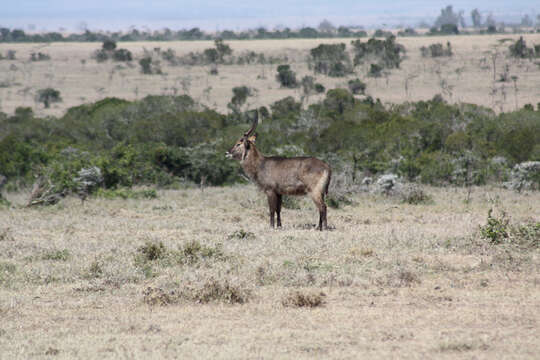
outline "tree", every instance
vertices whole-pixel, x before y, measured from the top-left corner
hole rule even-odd
[[[215,43],[216,50],[218,54],[218,58],[220,62],[223,62],[224,57],[228,55],[232,54],[232,50],[229,45],[225,44],[222,39],[216,39],[214,43]]]
[[[335,26],[329,21],[325,19],[319,24],[318,28],[320,32],[329,34],[333,34],[336,30]]]
[[[247,99],[247,97],[251,95],[251,89],[246,86],[242,86],[238,87],[235,87],[232,89],[233,93],[233,98],[232,96],[231,101],[228,105],[229,108],[235,112],[239,112],[241,108],[245,103]]]
[[[346,46],[343,42],[338,44],[321,44],[317,47],[310,50],[311,60],[313,64],[314,73],[321,73],[333,77],[342,77],[351,72],[352,72],[349,55],[346,51]]]
[[[452,5],[449,5],[445,8],[441,9],[441,13],[437,19],[436,18],[435,25],[436,27],[440,27],[446,24],[451,24],[456,25],[460,24],[460,19],[462,18],[462,14],[460,13],[454,13]]]
[[[491,13],[487,16],[486,20],[486,24],[488,27],[491,26],[495,27],[496,26],[496,22],[492,13]]]
[[[529,15],[527,14],[526,14],[522,17],[521,21],[521,25],[526,27],[530,27],[533,26],[533,22]]]
[[[481,27],[482,23],[481,15],[478,9],[476,7],[475,9],[471,11],[471,18],[473,25],[473,27],[477,28]]]
[[[60,91],[57,90],[52,88],[44,88],[46,89],[41,89],[37,91],[36,101],[39,102],[43,103],[45,108],[49,108],[51,103],[61,102],[62,100],[60,95]]]
[[[290,65],[278,65],[277,70],[278,74],[276,75],[276,79],[281,85],[281,87],[291,88],[295,88],[299,86],[297,82],[295,73],[290,69]]]

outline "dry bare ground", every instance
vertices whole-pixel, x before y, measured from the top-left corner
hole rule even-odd
[[[118,47],[130,50],[136,59],[131,66],[115,62],[98,63],[90,58],[92,53],[101,47],[100,43],[1,44],[0,53],[4,54],[10,49],[16,51],[17,60],[0,60],[0,109],[11,114],[17,106],[32,106],[39,115],[60,115],[69,107],[111,96],[127,99],[141,98],[149,94],[188,94],[208,106],[222,112],[227,112],[227,104],[232,98],[232,87],[246,85],[256,90],[255,95],[248,99],[248,106],[268,105],[286,96],[301,98],[301,90],[281,89],[275,78],[277,65],[242,65],[220,66],[218,75],[211,75],[209,66],[171,66],[165,61],[160,61],[164,75],[142,75],[137,61],[143,56],[143,49],[172,49],[180,56],[214,46],[210,41],[187,42],[138,42],[118,43]],[[495,35],[445,36],[398,38],[398,42],[407,48],[407,56],[400,69],[391,71],[387,76],[376,79],[366,77],[367,66],[357,67],[356,73],[346,78],[316,77],[327,88],[346,87],[349,79],[359,77],[367,83],[367,93],[384,102],[399,103],[410,100],[427,100],[440,92],[448,102],[467,102],[487,106],[497,111],[510,111],[527,103],[536,104],[540,98],[540,66],[533,61],[507,58],[509,42],[504,39],[516,40],[520,35],[499,34]],[[236,56],[250,50],[268,56],[287,56],[298,78],[313,74],[308,68],[306,60],[309,50],[321,43],[345,42],[350,50],[351,39],[297,39],[289,40],[228,41]],[[422,59],[419,48],[435,43],[445,44],[451,42],[455,55],[451,58]],[[63,102],[54,104],[47,110],[33,101],[37,90],[50,86],[61,91]],[[35,51],[51,55],[51,61],[30,62],[29,57]],[[523,35],[529,46],[540,43],[540,34]],[[517,81],[497,82],[506,70],[508,77],[517,76]],[[308,101],[318,100],[318,96],[311,96]],[[492,68],[495,57],[495,76]]]
[[[515,193],[491,187],[474,188],[470,203],[464,203],[468,191],[458,188],[426,188],[433,198],[433,204],[413,205],[365,193],[353,196],[353,204],[329,211],[330,232],[313,231],[317,215],[308,198],[300,201],[297,209],[283,209],[284,229],[268,229],[265,198],[252,186],[159,191],[157,200],[117,200],[91,199],[84,204],[72,197],[53,207],[0,209],[0,359],[50,358],[297,358],[421,358],[532,359],[538,357],[540,308],[540,263],[538,247],[523,248],[510,244],[491,245],[478,234],[479,226],[485,224],[489,208],[506,212],[514,223],[540,220],[540,193]],[[8,195],[13,204],[22,203],[26,194]]]

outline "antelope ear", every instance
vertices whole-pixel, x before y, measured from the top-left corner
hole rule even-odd
[[[253,143],[255,144],[257,136],[257,133],[255,133],[255,134],[249,137],[248,140]]]

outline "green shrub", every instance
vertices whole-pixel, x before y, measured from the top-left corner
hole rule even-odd
[[[227,239],[233,239],[250,240],[255,238],[255,234],[251,232],[241,229],[236,231],[235,231],[227,237],[229,238]]]
[[[59,261],[67,261],[71,257],[70,252],[66,249],[62,249],[64,250],[53,250],[45,252],[42,256],[43,261],[44,260]]]
[[[114,199],[119,198],[124,199],[153,199],[157,198],[157,193],[155,189],[151,189],[135,190],[128,188],[106,189],[101,188],[97,190],[96,195],[97,197],[101,197],[107,199]]]
[[[156,242],[147,242],[143,245],[137,249],[138,256],[137,254],[136,260],[144,262],[150,261],[154,261],[158,260],[163,259],[167,256],[168,250],[162,242],[154,243]]]
[[[214,247],[205,246],[200,244],[197,240],[193,240],[188,242],[181,247],[177,253],[176,258],[179,263],[184,264],[194,264],[202,260],[209,259],[221,260],[225,259],[225,255],[222,249],[221,245]]]
[[[503,210],[498,217],[493,215],[494,211],[491,208],[488,213],[487,223],[480,227],[480,234],[483,239],[488,241],[492,244],[496,245],[498,244],[507,243],[528,248],[536,248],[540,247],[540,222],[535,222],[520,224],[512,224],[508,216]]]

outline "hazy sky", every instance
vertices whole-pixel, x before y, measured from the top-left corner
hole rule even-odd
[[[422,20],[432,21],[446,5],[452,4],[455,10],[465,10],[467,22],[470,18],[470,10],[477,7],[484,15],[491,11],[497,19],[518,21],[523,14],[536,15],[540,10],[540,0],[479,0],[475,1],[459,0],[450,1],[428,0],[333,0],[295,0],[250,1],[246,0],[204,0],[194,1],[172,0],[155,0],[151,1],[135,0],[23,0],[9,1],[3,0],[0,15],[0,26],[15,27],[27,30],[56,30],[63,28],[74,30],[80,29],[86,25],[90,29],[125,30],[130,27],[158,29],[165,27],[173,29],[189,28],[197,26],[207,30],[242,29],[263,26],[270,28],[277,26],[299,27],[317,25],[322,19],[327,19],[336,25],[355,25],[374,26],[403,24],[416,24]]]

